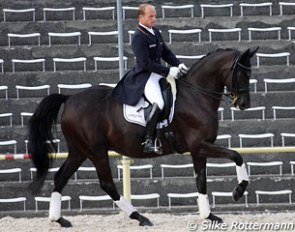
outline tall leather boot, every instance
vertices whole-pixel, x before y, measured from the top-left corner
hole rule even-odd
[[[156,103],[154,103],[151,111],[149,117],[146,127],[146,133],[144,145],[143,151],[147,153],[155,152],[158,149],[154,146],[156,146],[154,143],[154,134],[158,120],[161,110]]]

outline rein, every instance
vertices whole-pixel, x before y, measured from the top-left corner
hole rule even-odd
[[[219,100],[221,96],[225,95],[227,97],[231,99],[232,104],[234,104],[237,100],[239,98],[239,94],[241,93],[248,92],[250,88],[244,89],[239,89],[239,85],[237,77],[237,70],[240,66],[241,69],[247,70],[251,70],[251,67],[244,66],[244,65],[239,62],[241,57],[241,53],[235,57],[235,59],[231,68],[232,72],[232,88],[230,92],[229,93],[213,91],[206,89],[194,84],[187,80],[183,78],[179,78],[178,80],[183,83],[185,84],[194,90],[202,93],[215,99]],[[229,75],[227,75],[225,79],[226,80],[227,79]]]

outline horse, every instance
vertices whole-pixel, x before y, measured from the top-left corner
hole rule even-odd
[[[43,98],[37,107],[29,123],[29,141],[28,148],[33,163],[37,170],[37,174],[30,185],[30,190],[36,195],[41,189],[54,159],[50,154],[54,151],[53,145],[45,141],[53,141],[53,130],[56,126],[60,109],[63,104],[64,107],[60,119],[61,128],[68,148],[68,156],[54,177],[54,188],[51,194],[49,213],[49,219],[58,223],[63,227],[71,227],[71,222],[61,216],[61,193],[69,179],[86,159],[90,159],[96,169],[101,188],[109,195],[119,208],[125,212],[130,218],[138,221],[140,226],[153,226],[152,222],[148,218],[141,215],[133,205],[117,192],[113,179],[109,163],[108,151],[112,150],[122,155],[137,158],[151,158],[171,154],[174,150],[181,154],[187,152],[191,154],[195,172],[197,189],[199,193],[198,200],[199,214],[202,219],[209,219],[214,222],[222,222],[221,218],[211,213],[209,203],[206,186],[206,162],[208,157],[229,159],[235,162],[238,182],[232,194],[235,202],[242,197],[248,184],[249,179],[243,159],[238,152],[214,144],[218,131],[218,109],[223,95],[227,93],[233,105],[243,111],[250,107],[250,93],[249,82],[251,75],[251,59],[258,49],[252,48],[243,52],[233,49],[218,49],[206,55],[192,66],[187,74],[180,78],[176,79],[177,95],[173,120],[169,126],[174,133],[174,141],[173,146],[160,134],[163,151],[162,155],[155,153],[144,154],[142,144],[146,128],[142,126],[130,123],[124,119],[122,105],[111,97],[112,88],[105,86],[94,86],[82,92],[69,96],[55,93]]]

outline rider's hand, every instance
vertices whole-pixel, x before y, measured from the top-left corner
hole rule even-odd
[[[168,76],[170,76],[176,79],[180,76],[180,69],[177,67],[171,67],[169,71]]]
[[[188,71],[188,70],[187,66],[183,63],[181,63],[181,65],[180,63],[178,67],[179,69],[182,74],[186,74]]]

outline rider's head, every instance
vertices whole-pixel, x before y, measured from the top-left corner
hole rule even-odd
[[[153,27],[155,25],[156,21],[156,12],[155,7],[149,4],[141,4],[138,9],[138,14],[139,22],[145,26],[149,28]]]

